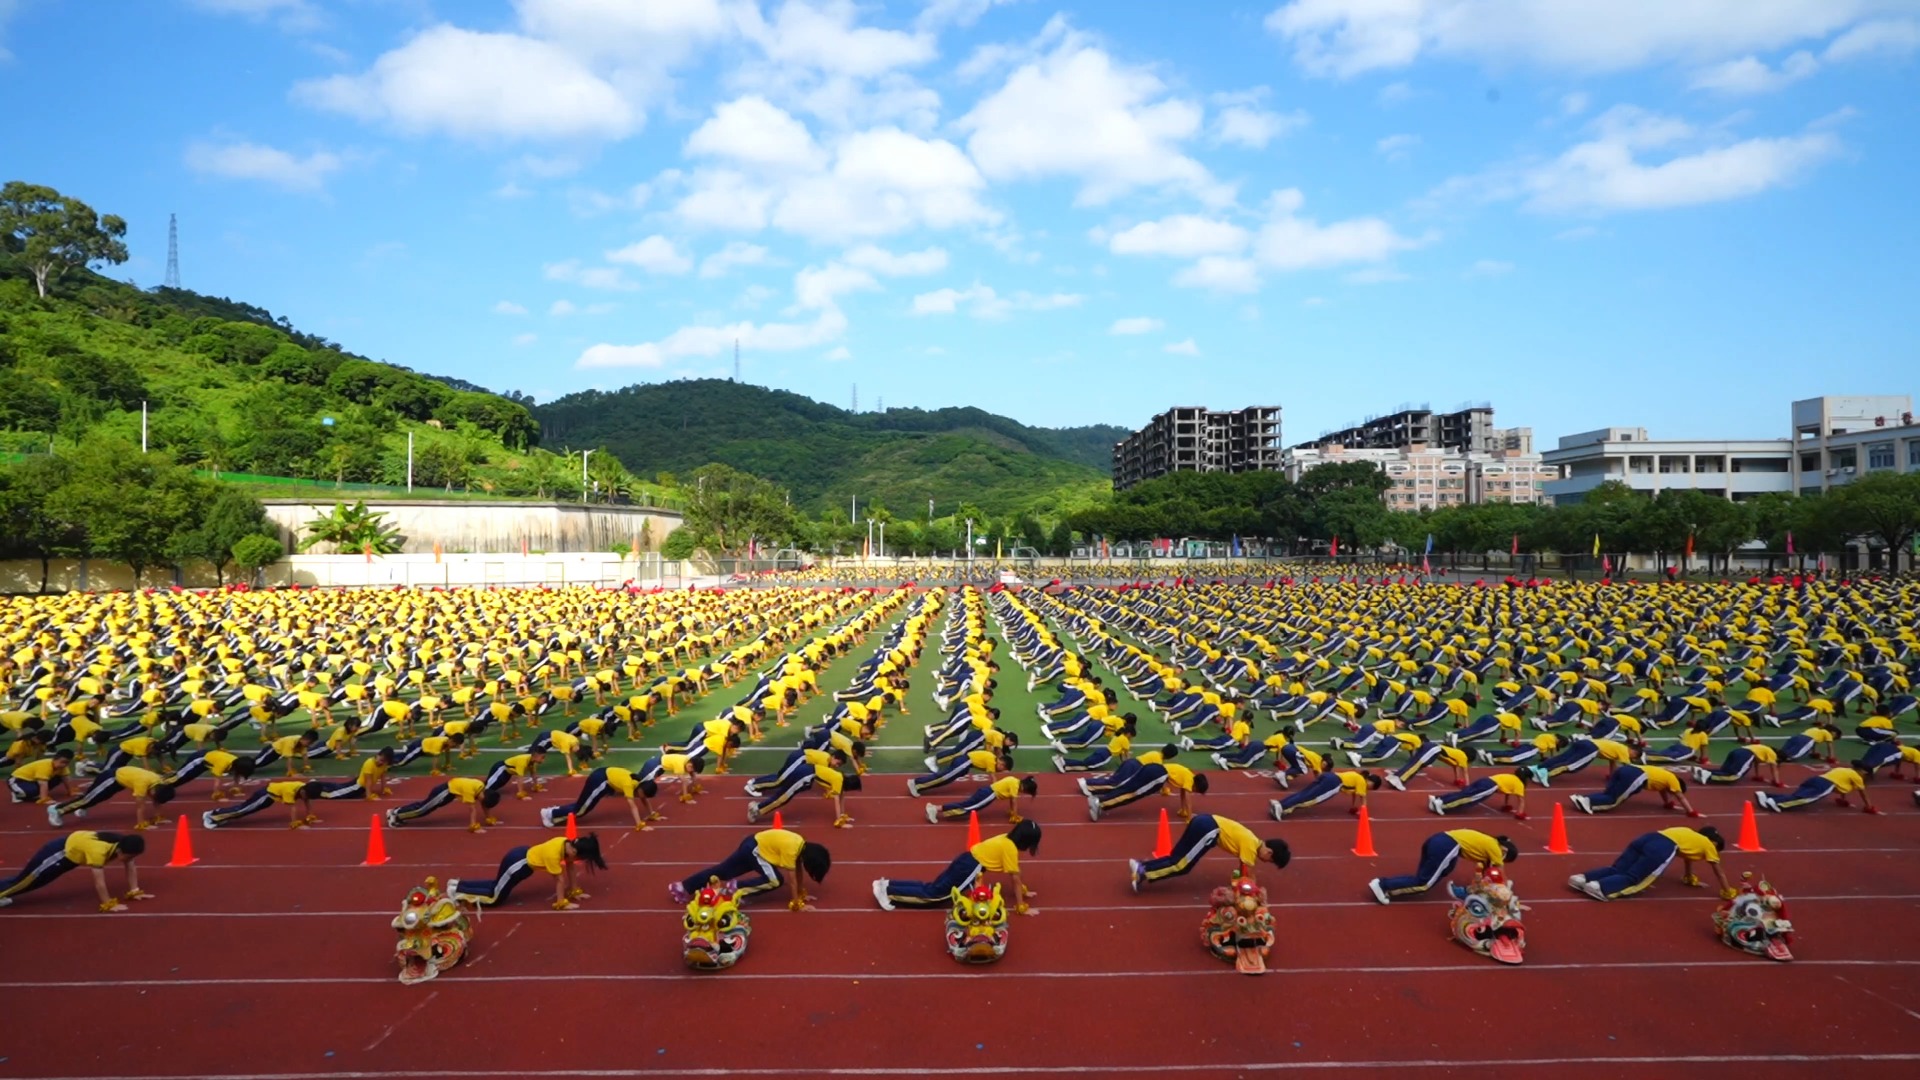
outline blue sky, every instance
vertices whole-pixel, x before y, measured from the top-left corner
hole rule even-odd
[[[1500,424],[1533,426],[1538,441],[1608,424],[1648,426],[1656,438],[1783,435],[1793,397],[1917,390],[1916,278],[1920,0],[1270,0],[1264,4],[953,0],[888,4],[822,0],[147,0],[102,6],[75,0],[0,0],[0,90],[16,103],[0,136],[0,174],[52,185],[129,219],[132,261],[117,273],[147,286],[162,278],[168,212],[180,215],[185,285],[263,305],[362,354],[548,399],[575,390],[730,371],[737,338],[748,379],[845,405],[856,382],[862,406],[976,404],[1035,424],[1137,423],[1170,404],[1283,404],[1289,442],[1407,403],[1493,402]]]

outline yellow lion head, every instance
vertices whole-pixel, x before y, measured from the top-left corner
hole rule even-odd
[[[468,914],[455,900],[438,892],[436,879],[428,877],[423,885],[414,886],[404,898],[400,914],[390,923],[399,935],[395,954],[401,983],[411,985],[430,980],[459,963],[468,949],[472,932]]]
[[[1005,952],[1008,940],[1007,911],[999,886],[981,884],[968,891],[954,888],[946,928],[947,945],[952,956],[960,962],[982,964],[997,961]]]
[[[733,966],[745,952],[751,930],[750,919],[740,908],[731,889],[716,878],[690,898],[684,918],[683,955],[688,967],[700,970],[720,970]]]

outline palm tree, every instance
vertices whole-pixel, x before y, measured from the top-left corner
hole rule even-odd
[[[369,551],[373,554],[393,554],[400,551],[405,539],[393,529],[385,514],[369,511],[362,499],[350,507],[337,503],[331,513],[308,522],[304,527],[307,537],[299,544],[299,551],[304,552],[319,544],[331,544],[337,553]]]

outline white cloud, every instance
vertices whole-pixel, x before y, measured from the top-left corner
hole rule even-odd
[[[513,181],[508,182],[493,190],[492,195],[497,198],[506,199],[515,199],[527,197],[534,193],[529,189],[524,187]]]
[[[667,238],[659,235],[653,235],[623,248],[605,253],[604,257],[608,262],[632,265],[653,274],[674,275],[684,274],[693,268],[692,259]]]
[[[1199,288],[1228,293],[1252,293],[1260,288],[1259,266],[1252,259],[1221,256],[1205,256],[1178,272],[1173,279],[1173,284],[1180,287]]]
[[[1126,336],[1148,334],[1162,329],[1165,325],[1162,320],[1150,317],[1129,317],[1116,320],[1109,328],[1109,334]]]
[[[758,283],[748,285],[736,300],[734,306],[747,310],[756,310],[775,294],[774,290]]]
[[[1376,151],[1390,162],[1399,163],[1404,162],[1410,158],[1412,150],[1423,141],[1416,135],[1403,133],[1386,136],[1376,143]]]
[[[1210,141],[1216,145],[1235,145],[1253,149],[1263,149],[1271,142],[1306,126],[1311,119],[1303,109],[1283,113],[1258,108],[1255,102],[1264,98],[1266,87],[1254,92],[1238,95],[1215,95],[1215,103],[1224,106],[1216,115],[1210,127]],[[1233,97],[1240,100],[1221,100]]]
[[[948,253],[938,247],[896,254],[872,245],[862,245],[847,252],[843,257],[848,264],[871,270],[884,276],[921,276],[945,269],[948,264]]]
[[[995,181],[1071,177],[1080,181],[1079,204],[1102,204],[1137,188],[1167,188],[1189,191],[1215,204],[1230,201],[1232,193],[1196,161],[1181,152],[1181,145],[1200,132],[1204,113],[1196,102],[1168,95],[1168,87],[1148,69],[1121,64],[1072,33],[1054,50],[1017,68],[1000,88],[980,100],[955,125],[969,134],[968,149],[984,174]]]
[[[639,288],[638,284],[627,279],[620,267],[584,267],[579,260],[567,260],[559,263],[548,264],[543,267],[545,279],[576,284],[589,288],[620,291],[631,291]]]
[[[1517,179],[1493,179],[1492,196],[1524,198],[1526,209],[1553,212],[1664,209],[1747,197],[1794,181],[1841,150],[1838,138],[1828,131],[1809,131],[1796,136],[1755,138],[1671,155],[1657,164],[1644,162],[1641,155],[1681,145],[1697,146],[1710,140],[1683,121],[1620,105],[1595,120],[1590,140],[1576,145],[1552,161],[1521,172]]]
[[[986,182],[964,152],[947,141],[923,138],[890,125],[854,132],[834,141],[829,154],[806,151],[812,144],[799,122],[775,106],[754,106],[753,124],[779,134],[784,149],[753,159],[747,151],[730,152],[734,167],[702,168],[687,177],[662,175],[685,188],[674,212],[687,224],[754,233],[769,226],[814,240],[836,242],[888,235],[912,229],[995,224],[1001,216],[980,202]],[[733,142],[717,135],[701,144],[715,153]]]
[[[234,179],[257,180],[295,192],[312,193],[322,190],[328,176],[342,168],[344,162],[340,155],[319,150],[302,158],[270,146],[241,141],[220,143],[202,141],[190,144],[185,153],[185,164],[195,172]]]
[[[567,300],[561,299],[553,302],[548,311],[548,315],[554,317],[564,317],[576,313],[577,309],[575,305]]]
[[[495,303],[491,309],[493,313],[512,316],[523,316],[528,314],[528,309],[520,304],[506,300],[502,300]]]
[[[1289,0],[1267,16],[1266,28],[1292,45],[1294,62],[1308,73],[1345,78],[1368,71],[1407,67],[1424,53],[1496,63],[1521,62],[1549,70],[1619,71],[1661,62],[1702,63],[1824,38],[1875,12],[1911,9],[1907,0],[1646,0]]]
[[[818,169],[823,163],[824,154],[803,123],[760,96],[750,95],[718,106],[713,115],[689,136],[685,144],[686,155],[694,157],[717,157],[741,164],[774,169]]]
[[[1134,255],[1160,255],[1187,258],[1199,256],[1236,253],[1245,248],[1249,238],[1247,230],[1235,224],[1195,215],[1175,215],[1160,220],[1142,222],[1113,235],[1108,240],[1109,250],[1115,254]]]
[[[1512,272],[1515,268],[1513,263],[1499,260],[1481,259],[1473,263],[1468,269],[1467,274],[1471,277],[1486,277],[1501,276]]]
[[[277,20],[283,29],[294,32],[316,29],[322,22],[321,12],[308,0],[189,0],[192,6],[212,14],[241,16],[256,21]]]
[[[797,310],[823,310],[835,308],[839,297],[848,293],[860,291],[878,291],[880,287],[876,279],[865,271],[834,262],[830,262],[821,267],[809,267],[796,274],[794,288]]]
[[[1575,116],[1583,113],[1590,107],[1591,99],[1589,93],[1576,91],[1566,94],[1561,98],[1560,107],[1563,116]]]
[[[1708,90],[1729,95],[1748,95],[1772,92],[1812,76],[1820,69],[1820,62],[1804,49],[1786,58],[1777,69],[1751,55],[1717,64],[1697,72],[1690,84],[1692,88]]]
[[[549,42],[507,33],[480,33],[442,24],[427,29],[404,45],[379,57],[368,71],[297,83],[292,96],[306,105],[371,121],[384,121],[409,134],[439,133],[467,140],[516,139],[618,139],[638,129],[644,118],[615,87],[593,72],[576,54]]]
[[[1343,276],[1343,280],[1349,283],[1365,285],[1395,283],[1410,280],[1410,276],[1394,267],[1371,267],[1349,273]]]
[[[914,296],[910,312],[915,315],[939,315],[956,314],[963,306],[975,319],[1002,319],[1014,311],[1043,311],[1078,306],[1084,298],[1077,294],[1035,294],[1023,291],[1004,297],[988,286],[976,283],[965,290],[944,288]]]
[[[584,55],[613,57],[628,61],[645,59],[657,64],[677,61],[696,43],[725,36],[733,27],[721,0],[682,0],[634,3],[629,0],[513,0],[521,26],[531,35],[563,44],[570,50]]]
[[[1903,56],[1920,49],[1920,21],[1885,19],[1861,23],[1835,38],[1823,52],[1823,59],[1829,62],[1842,62],[1870,55]]]
[[[904,32],[854,25],[857,13],[852,0],[784,0],[770,24],[760,13],[757,4],[736,9],[736,20],[742,36],[756,45],[775,64],[858,78],[873,78],[895,69],[916,66],[934,58],[937,52],[932,34]]]
[[[1170,354],[1196,357],[1200,355],[1200,351],[1193,338],[1189,338],[1182,341],[1165,345],[1163,351]]]
[[[1325,298],[1317,296],[1310,296],[1302,300],[1302,306],[1308,308],[1316,308],[1326,306],[1328,302]]]
[[[1410,83],[1403,81],[1396,81],[1387,84],[1380,89],[1376,96],[1379,103],[1384,107],[1393,107],[1411,100],[1420,94]]]
[[[516,346],[525,346],[533,344],[537,341],[537,335],[533,333],[523,333],[515,336],[512,340],[512,344]]]
[[[852,355],[851,351],[845,346],[841,345],[834,348],[824,355],[825,360],[836,362],[845,361],[851,359]]]
[[[723,276],[735,267],[766,265],[769,253],[765,247],[740,241],[729,242],[722,250],[709,256],[701,262],[699,276],[703,278],[715,278]]]
[[[1558,241],[1573,242],[1591,238],[1599,234],[1599,229],[1593,226],[1579,226],[1556,233],[1553,239]]]
[[[1361,217],[1322,225],[1313,219],[1297,216],[1305,198],[1296,188],[1275,192],[1268,202],[1268,217],[1255,242],[1255,255],[1265,267],[1288,271],[1328,267],[1352,263],[1381,262],[1398,252],[1421,246],[1420,242],[1399,235],[1390,224],[1379,218]]]
[[[1016,2],[1016,0],[928,0],[915,23],[923,29],[938,30],[951,26],[956,27],[969,27],[991,8]]]

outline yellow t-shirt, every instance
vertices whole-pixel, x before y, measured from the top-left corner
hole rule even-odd
[[[1252,831],[1237,821],[1215,815],[1214,820],[1218,833],[1218,845],[1237,858],[1243,865],[1252,866],[1257,863],[1258,852],[1265,845]]]
[[[1194,785],[1194,774],[1192,770],[1178,763],[1166,762],[1162,767],[1166,770],[1169,783],[1182,790],[1191,791]]]
[[[282,780],[269,783],[266,788],[272,800],[289,805],[295,803],[308,782],[303,780]]]
[[[606,770],[606,781],[608,786],[625,797],[632,798],[639,790],[640,782],[631,771],[623,768],[611,767]]]
[[[546,871],[554,876],[558,876],[563,873],[565,864],[565,846],[567,842],[564,837],[558,837],[529,847],[526,858],[529,866]]]
[[[1014,873],[1019,872],[1019,852],[1007,834],[984,839],[969,849],[969,853],[979,862],[983,869],[991,872]]]
[[[1646,777],[1646,786],[1648,790],[1658,792],[1671,792],[1676,793],[1681,790],[1681,782],[1678,776],[1668,769],[1650,765],[1641,767]]]
[[[1497,790],[1505,795],[1524,796],[1525,792],[1525,786],[1518,776],[1510,774],[1494,774],[1490,778]]]
[[[1447,831],[1447,835],[1459,845],[1464,856],[1485,866],[1498,867],[1504,865],[1504,854],[1496,838],[1475,830],[1460,829]]]
[[[155,788],[164,784],[166,780],[160,774],[141,768],[128,766],[115,769],[114,781],[135,797],[144,797],[149,795]]]
[[[1358,772],[1340,772],[1336,774],[1340,781],[1342,791],[1351,795],[1365,796],[1368,791],[1366,776]]]
[[[76,831],[67,838],[63,847],[63,856],[80,866],[93,867],[104,867],[114,854],[115,846],[99,838],[96,832],[89,831]]]
[[[485,784],[483,780],[473,778],[457,777],[447,781],[447,790],[464,803],[474,803],[480,800],[485,790]]]
[[[1675,827],[1659,831],[1661,835],[1675,842],[1680,854],[1686,859],[1714,863],[1720,863],[1719,854],[1707,837],[1691,828]]]
[[[990,786],[996,798],[1011,800],[1019,794],[1020,778],[1015,776],[1007,776],[993,782]]]
[[[232,766],[238,759],[236,755],[222,750],[209,750],[203,755],[203,759],[206,763],[210,774],[217,777],[223,777],[227,775]]]
[[[1860,773],[1850,768],[1833,768],[1825,773],[1824,777],[1834,784],[1837,793],[1844,795],[1864,790],[1865,782]]]
[[[805,842],[800,834],[785,829],[763,830],[756,835],[756,850],[761,857],[777,868],[785,870],[794,870],[801,850]]]
[[[13,779],[25,782],[47,782],[54,779],[55,758],[43,758],[18,767],[12,774]]]

